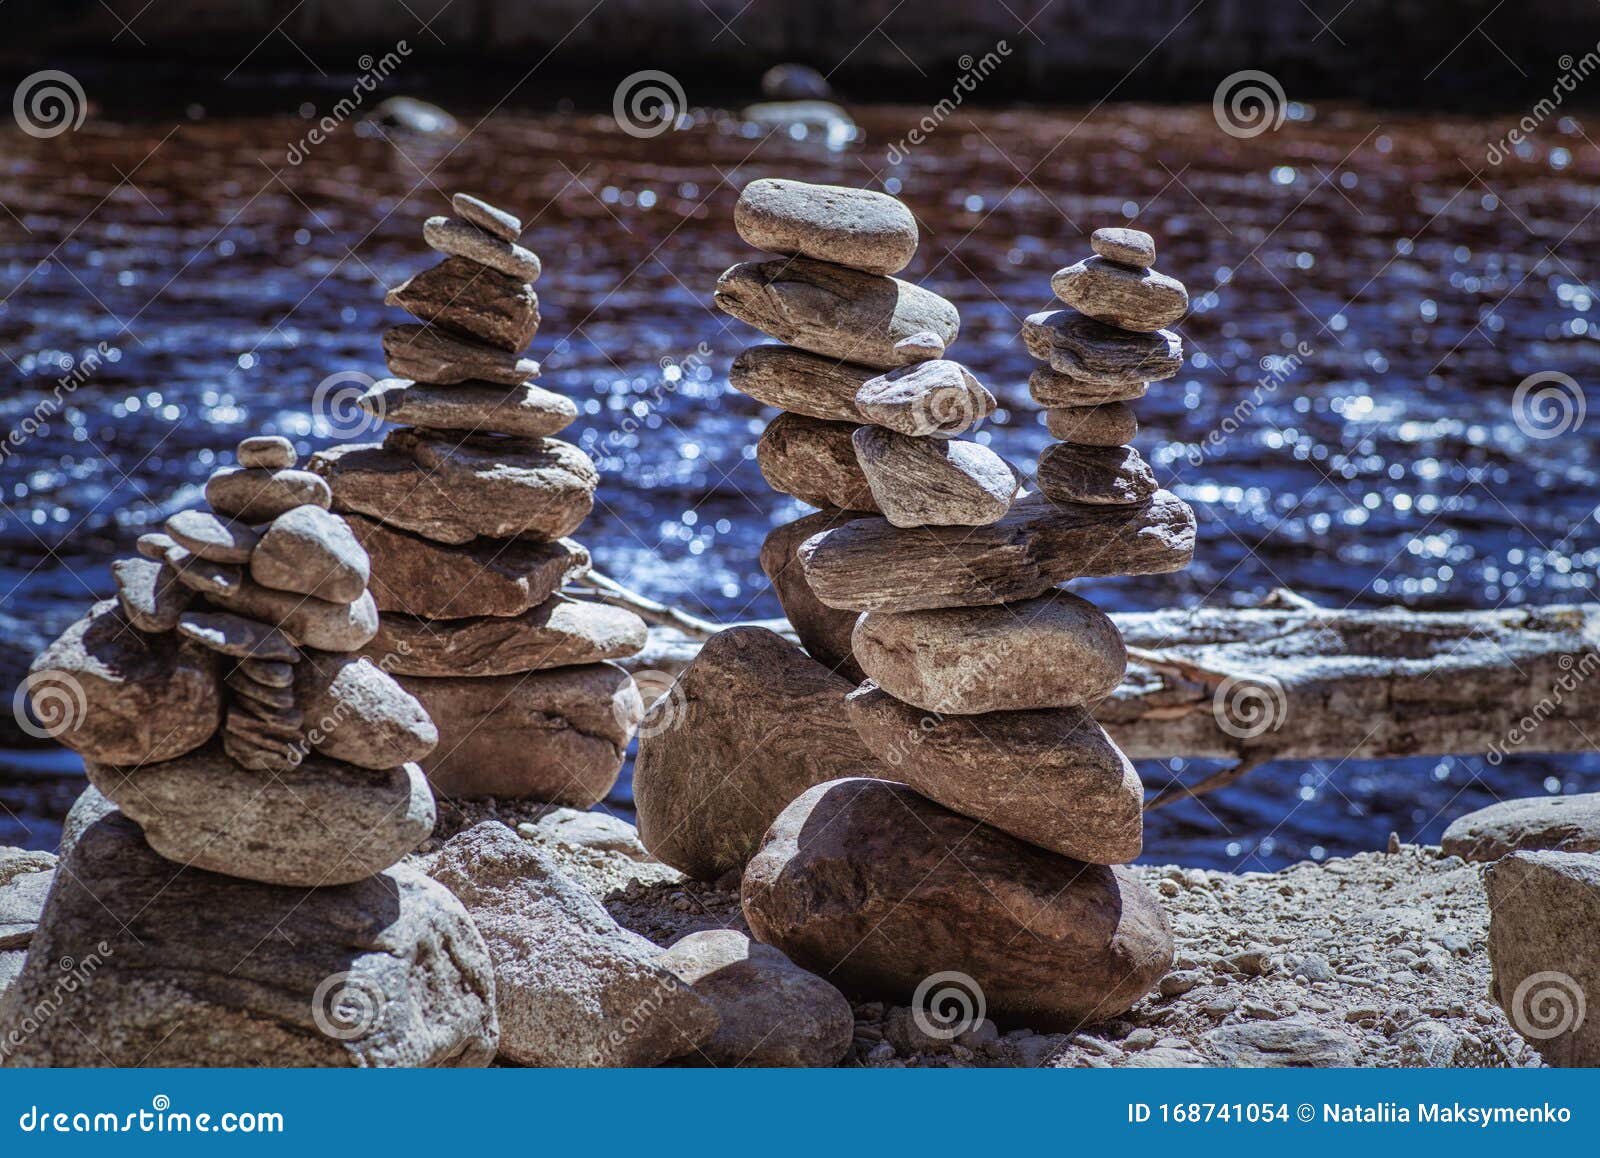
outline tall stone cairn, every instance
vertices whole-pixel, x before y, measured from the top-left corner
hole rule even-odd
[[[65,822],[61,865],[21,974],[0,1003],[0,1062],[10,1065],[487,1065],[498,1036],[488,949],[462,906],[447,890],[398,863],[434,830],[435,802],[417,762],[433,749],[438,734],[422,706],[381,667],[357,654],[378,632],[367,553],[331,504],[327,483],[296,465],[294,446],[281,437],[251,437],[237,445],[238,465],[215,471],[204,489],[210,509],[179,512],[137,542],[138,555],[112,564],[117,597],[100,603],[41,654],[30,668],[28,694],[58,740],[83,755],[90,786]]]
[[[582,449],[554,437],[578,417],[574,401],[533,384],[540,365],[521,353],[538,330],[540,258],[517,243],[523,228],[517,217],[459,192],[451,198],[454,215],[429,218],[423,240],[444,259],[390,291],[385,299],[421,321],[388,328],[382,341],[391,378],[376,383],[359,401],[372,416],[402,424],[379,443],[341,446],[317,454],[309,465],[332,486],[332,500],[372,558],[373,593],[382,618],[364,653],[384,656],[402,685],[422,703],[439,728],[439,745],[421,763],[435,790],[443,795],[529,798],[586,808],[607,796],[644,709],[631,676],[610,661],[639,652],[648,638],[645,623],[627,609],[565,597],[561,586],[589,569],[589,553],[569,537],[591,512],[599,473]]]

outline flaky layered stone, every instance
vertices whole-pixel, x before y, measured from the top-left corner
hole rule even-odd
[[[382,379],[357,399],[361,408],[379,420],[445,430],[536,438],[558,434],[577,418],[577,407],[571,399],[529,383],[509,387],[494,383],[468,382],[445,386],[399,379]]]
[[[862,417],[855,404],[858,391],[879,373],[875,368],[857,365],[782,345],[771,344],[747,347],[734,359],[729,374],[729,386],[765,405],[823,420],[859,423]]]
[[[975,427],[996,409],[996,400],[962,364],[939,357],[888,372],[863,384],[854,399],[860,414],[876,425],[907,435],[954,437]]]
[[[1129,331],[1154,332],[1179,321],[1188,312],[1189,300],[1185,287],[1175,279],[1148,268],[1136,269],[1096,255],[1060,270],[1052,278],[1052,288],[1058,298],[1071,308],[1107,324]]]
[[[909,209],[893,196],[870,190],[773,178],[750,181],[742,190],[734,209],[734,227],[747,244],[774,253],[798,255],[876,274],[897,274],[914,256],[919,238],[916,223]]]
[[[876,426],[863,426],[852,435],[857,461],[869,484],[876,508],[896,527],[987,525],[1004,517],[1018,489],[1018,479],[1000,456],[980,444],[963,440],[914,437]]]
[[[1034,314],[1026,317],[1022,333],[1030,355],[1048,363],[1052,369],[1083,381],[1105,386],[1122,386],[1159,381],[1175,376],[1183,366],[1182,340],[1170,331],[1159,329],[1151,333],[1136,333],[1105,324],[1071,308]]]
[[[431,269],[415,275],[387,292],[385,304],[403,309],[422,320],[516,354],[536,335],[540,320],[537,294],[527,282],[504,275],[483,265],[458,257],[449,257]]]
[[[541,272],[541,263],[537,255],[526,248],[464,220],[437,215],[424,221],[423,234],[425,242],[436,251],[481,265],[522,282],[536,282]]]
[[[1039,405],[1047,407],[1083,407],[1139,399],[1147,393],[1149,384],[1142,380],[1107,384],[1085,381],[1042,365],[1032,371],[1028,381],[1030,394]]]
[[[1123,402],[1113,402],[1093,406],[1049,408],[1046,412],[1046,426],[1049,434],[1060,441],[1095,447],[1118,447],[1129,443],[1136,437],[1138,430],[1137,414],[1132,407]]]
[[[376,662],[385,659],[387,670],[404,675],[437,676],[495,676],[593,663],[630,656],[644,649],[649,631],[640,616],[622,608],[555,595],[539,606],[515,616],[456,619],[443,623],[397,614],[382,615],[378,633],[363,652]]]
[[[1149,500],[1159,489],[1153,471],[1136,449],[1126,446],[1096,447],[1063,442],[1051,445],[1040,456],[1036,477],[1041,493],[1054,500],[1099,505],[1139,505]]]
[[[859,613],[831,608],[820,602],[811,591],[798,556],[798,547],[808,538],[858,517],[851,513],[829,508],[776,527],[765,538],[759,556],[760,564],[772,585],[784,613],[807,653],[814,659],[853,683],[859,683],[865,676],[851,653],[851,635]]]
[[[479,341],[460,338],[441,328],[429,325],[401,324],[385,330],[382,337],[387,367],[398,378],[446,385],[478,380],[514,386],[540,375],[540,366],[536,360],[518,357],[516,353],[486,345]]]
[[[848,423],[830,422],[784,412],[769,425],[757,445],[757,463],[765,480],[773,489],[820,508],[835,507],[848,510],[871,511],[879,510],[851,440],[858,427]]]

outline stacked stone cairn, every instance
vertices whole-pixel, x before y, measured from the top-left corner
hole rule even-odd
[[[367,554],[331,504],[324,479],[295,467],[295,448],[281,437],[252,437],[238,444],[238,465],[213,473],[204,490],[210,509],[179,512],[112,568],[118,596],[97,605],[39,656],[29,672],[29,696],[62,743],[82,754],[90,785],[65,824],[62,862],[21,975],[0,1004],[3,1061],[16,1065],[487,1065],[497,1037],[489,952],[462,905],[442,887],[398,863],[432,833],[436,808],[418,761],[433,748],[438,736],[423,707],[377,664],[356,655],[378,632]],[[94,962],[64,991],[59,961]]]
[[[1132,765],[1089,712],[1120,683],[1128,657],[1117,629],[1101,610],[1058,586],[1072,578],[1176,572],[1193,556],[1194,515],[1179,498],[1156,487],[1135,451],[1125,401],[1180,369],[1181,343],[1164,329],[1187,309],[1181,286],[1131,262],[1152,243],[1128,230],[1096,234],[1098,257],[1058,274],[1054,284],[1069,308],[1029,317],[1023,336],[1031,353],[1048,363],[1030,383],[1061,443],[1041,459],[1038,493],[1014,498],[1015,486],[934,421],[956,415],[963,429],[989,408],[969,385],[955,409],[918,391],[936,360],[886,372],[895,319],[926,294],[882,272],[815,273],[880,250],[892,198],[822,187],[781,184],[784,198],[745,191],[737,224],[746,241],[802,257],[727,272],[717,295],[725,309],[804,349],[740,355],[784,360],[783,386],[755,396],[797,410],[847,372],[840,359],[867,353],[881,374],[858,381],[850,442],[866,493],[835,488],[800,496],[826,508],[762,559],[808,655],[773,634],[740,627],[713,638],[681,680],[677,729],[647,728],[635,774],[641,837],[655,855],[695,875],[741,872],[743,908],[754,936],[848,989],[900,1002],[981,1001],[995,1020],[1036,1029],[1071,1029],[1119,1014],[1148,992],[1171,965],[1173,938],[1155,897],[1121,867],[1142,850],[1142,788]],[[819,438],[783,478],[843,480],[842,457]],[[925,992],[928,979],[956,976],[963,993]],[[914,226],[898,231],[902,267],[915,243]]]
[[[372,587],[382,622],[364,652],[389,657],[389,668],[439,726],[440,744],[421,764],[436,791],[444,795],[528,798],[586,808],[607,796],[644,708],[631,676],[611,662],[643,649],[647,627],[632,611],[561,595],[562,585],[588,569],[588,551],[568,537],[590,514],[599,474],[581,449],[554,437],[578,417],[572,400],[533,384],[540,365],[521,354],[538,329],[540,258],[517,243],[523,228],[518,218],[467,194],[455,194],[452,215],[429,218],[422,237],[444,260],[391,290],[386,299],[421,321],[391,327],[382,338],[391,378],[377,382],[359,401],[372,416],[403,424],[378,443],[347,445],[316,454],[310,468],[331,485],[333,509],[344,514],[372,561]]]

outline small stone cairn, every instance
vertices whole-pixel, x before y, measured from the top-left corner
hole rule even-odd
[[[588,571],[589,552],[568,537],[591,512],[599,475],[588,455],[555,436],[578,417],[572,400],[533,384],[540,364],[520,354],[538,329],[540,259],[517,242],[523,227],[517,217],[459,192],[451,198],[454,215],[429,218],[423,238],[444,260],[390,291],[386,299],[423,323],[392,326],[382,338],[391,378],[377,382],[359,401],[373,417],[403,424],[378,443],[341,446],[315,455],[310,468],[331,485],[333,508],[343,513],[372,560],[373,592],[382,621],[364,653],[385,656],[402,685],[420,700],[439,728],[441,742],[421,763],[435,789],[445,795],[530,798],[586,808],[606,797],[644,708],[630,675],[610,662],[643,649],[647,626],[629,610],[561,595],[562,584]]]

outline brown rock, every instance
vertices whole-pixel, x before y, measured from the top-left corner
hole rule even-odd
[[[432,248],[442,253],[474,262],[522,282],[535,282],[541,274],[541,261],[532,251],[460,219],[436,216],[425,221],[423,231],[424,240]]]
[[[735,359],[729,372],[729,386],[765,405],[822,420],[859,423],[862,419],[854,401],[863,384],[877,376],[877,369],[852,364],[778,344],[747,347]]]
[[[1024,321],[1023,340],[1031,356],[1049,363],[1052,369],[1080,380],[1106,386],[1121,386],[1159,381],[1175,376],[1181,370],[1183,358],[1181,338],[1169,331],[1159,329],[1152,333],[1136,333],[1108,325],[1070,308],[1033,314]]]
[[[226,610],[265,624],[274,624],[297,645],[326,651],[347,652],[359,649],[377,632],[378,612],[369,592],[350,603],[335,603],[294,593],[274,590],[247,580],[236,594],[225,596],[214,594],[208,597],[210,602]],[[259,655],[255,658],[279,658]]]
[[[1154,238],[1146,232],[1122,227],[1106,227],[1095,230],[1091,235],[1090,244],[1094,252],[1107,260],[1139,268],[1148,268],[1154,264],[1156,253]]]
[[[369,558],[343,519],[319,507],[302,505],[279,516],[266,529],[250,558],[250,576],[264,587],[301,594],[336,603],[350,603],[360,598],[366,589],[370,571]]]
[[[771,178],[749,182],[742,190],[734,210],[735,229],[744,240],[756,248],[779,254],[794,254],[875,274],[897,274],[914,256],[918,240],[917,225],[909,209],[893,196],[870,190]]]
[[[1005,515],[1020,484],[1001,457],[980,444],[956,439],[917,438],[875,426],[862,426],[851,436],[859,465],[867,479],[878,510],[896,527],[935,525],[977,526],[994,523]]]
[[[294,699],[303,711],[304,741],[327,758],[372,769],[385,769],[422,760],[437,747],[439,732],[417,699],[397,683],[383,657],[376,661],[353,655],[308,651],[295,672]]]
[[[261,535],[246,524],[226,521],[207,511],[190,510],[176,513],[165,521],[165,529],[168,536],[178,545],[199,558],[226,564],[246,564]]]
[[[1449,825],[1441,841],[1444,853],[1479,862],[1497,860],[1515,851],[1600,852],[1600,793],[1504,800],[1463,815]]]
[[[164,561],[168,552],[179,545],[171,537],[162,532],[149,532],[139,536],[136,542],[136,551],[141,557],[158,561]]]
[[[536,334],[540,320],[537,294],[527,282],[499,273],[483,265],[458,257],[449,257],[431,269],[419,273],[386,293],[385,304],[404,309],[421,320],[514,353],[522,350]]]
[[[854,516],[831,507],[775,528],[765,537],[760,554],[760,565],[770,581],[784,612],[806,651],[811,657],[854,684],[866,678],[851,653],[851,636],[858,613],[830,608],[820,602],[811,591],[797,554],[799,545],[814,535],[849,521]]]
[[[173,630],[193,599],[193,592],[180,582],[176,570],[168,564],[141,558],[128,558],[115,561],[111,568],[121,608],[128,621],[138,630],[151,633],[159,633]]]
[[[239,660],[234,669],[256,684],[267,687],[281,689],[292,687],[295,676],[295,665],[287,662],[252,659]]]
[[[633,655],[643,649],[649,636],[644,621],[627,609],[554,595],[544,603],[520,615],[434,621],[396,614],[382,615],[379,631],[363,652],[375,661],[388,655],[387,669],[401,675],[435,676],[495,676],[599,662]]]
[[[1055,501],[1102,505],[1139,505],[1149,500],[1159,489],[1152,470],[1135,448],[1125,446],[1097,447],[1062,442],[1048,446],[1040,456],[1036,478],[1041,493]]]
[[[480,380],[507,385],[518,385],[540,374],[539,362],[471,340],[459,338],[440,328],[425,325],[403,324],[385,330],[382,338],[387,367],[395,377],[445,385]]]
[[[165,561],[173,571],[179,583],[192,591],[210,595],[236,595],[245,583],[245,571],[240,565],[220,563],[205,559],[175,544],[166,554]]]
[[[1138,426],[1136,411],[1124,402],[1113,402],[1100,405],[1077,407],[1051,408],[1046,411],[1046,428],[1053,438],[1085,446],[1102,447],[1115,447],[1130,443],[1137,436]]]
[[[1139,332],[1154,332],[1179,321],[1188,312],[1189,300],[1185,287],[1175,279],[1151,269],[1135,269],[1097,256],[1080,261],[1057,272],[1052,279],[1052,288],[1058,298],[1070,307],[1090,317],[1122,329]]]
[[[327,483],[307,471],[288,469],[273,471],[260,468],[233,467],[220,469],[211,475],[205,486],[205,499],[217,515],[249,524],[264,523],[297,506],[309,504],[326,508],[331,503]]]
[[[1139,399],[1147,393],[1149,383],[1139,380],[1123,383],[1104,384],[1085,381],[1042,365],[1032,371],[1029,378],[1029,391],[1036,402],[1045,407],[1083,407]]]
[[[757,462],[766,481],[773,489],[814,506],[864,511],[879,510],[861,468],[850,437],[858,427],[846,423],[830,422],[784,412],[769,425],[757,445]]]
[[[254,467],[275,470],[292,468],[298,459],[293,443],[287,438],[280,436],[252,436],[242,440],[237,444],[236,451],[239,465],[243,467]]]
[[[961,364],[938,357],[885,373],[863,384],[854,399],[859,413],[875,424],[906,435],[952,437],[972,429],[993,412],[997,404],[992,394]]]
[[[379,420],[468,433],[497,433],[529,438],[543,437],[559,433],[577,418],[577,407],[570,399],[530,383],[509,387],[493,383],[466,382],[444,387],[401,379],[383,379],[373,385],[357,400],[361,408]]]
[[[451,198],[451,205],[457,216],[471,224],[507,242],[516,242],[524,229],[519,218],[480,199],[464,193],[454,193]]]

